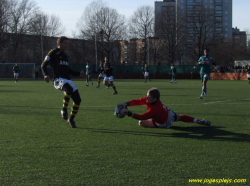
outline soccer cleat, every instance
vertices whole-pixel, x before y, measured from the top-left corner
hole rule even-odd
[[[203,125],[210,126],[211,126],[211,122],[208,120],[201,120],[196,123]]]
[[[63,119],[67,120],[68,119],[68,115],[67,111],[65,111],[61,110],[61,115]]]
[[[77,128],[75,124],[75,121],[72,121],[68,119],[67,122],[71,128]]]
[[[203,96],[200,96],[199,99],[203,99]]]
[[[95,87],[98,88],[100,88],[100,86]]]
[[[106,89],[109,89],[111,87],[106,87]]]
[[[118,94],[117,90],[116,92],[112,93],[114,94]]]

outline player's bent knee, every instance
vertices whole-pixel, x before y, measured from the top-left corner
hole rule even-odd
[[[143,124],[142,120],[139,120],[138,124],[139,126],[143,126]]]
[[[147,122],[144,120],[139,120],[138,125],[139,123],[139,126],[147,128],[148,127],[149,127]]]
[[[77,89],[72,95],[71,97],[73,100],[75,104],[80,105],[81,101],[80,95]]]

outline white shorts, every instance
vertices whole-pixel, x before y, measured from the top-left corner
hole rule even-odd
[[[99,74],[99,78],[105,78],[106,75],[101,73]]]
[[[113,83],[114,78],[113,80],[113,76],[109,76],[111,77],[106,77],[105,76],[104,81],[108,82],[112,81]]]
[[[14,73],[14,76],[19,76],[19,73]]]
[[[64,85],[64,84],[68,83],[73,89],[73,92],[77,90],[78,89],[72,81],[73,80],[70,80],[62,78],[59,78],[55,79],[53,83],[55,88],[61,90],[62,90],[62,89]]]
[[[247,74],[247,78],[250,78],[250,74]]]
[[[154,123],[158,128],[170,128],[172,124],[176,119],[176,113],[169,109],[168,110],[168,119],[166,123],[162,124]]]
[[[144,75],[144,76],[148,77],[146,76],[149,76],[149,72],[145,72]]]

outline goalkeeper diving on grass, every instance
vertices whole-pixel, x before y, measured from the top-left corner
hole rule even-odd
[[[160,101],[160,91],[156,88],[152,88],[147,91],[147,96],[139,99],[134,99],[124,103],[118,104],[115,110],[115,114],[119,115],[120,114],[128,115],[128,116],[133,118],[139,120],[139,126],[141,126],[147,128],[170,128],[173,122],[179,121],[196,123],[202,125],[210,126],[211,122],[208,120],[203,120],[197,119],[193,117],[185,115],[181,115],[177,114],[173,111],[170,109]],[[133,113],[129,110],[126,108],[129,106],[143,106],[141,105],[145,105],[147,109],[147,112],[140,114]],[[123,113],[119,113],[120,110]],[[119,117],[122,118],[122,116]]]

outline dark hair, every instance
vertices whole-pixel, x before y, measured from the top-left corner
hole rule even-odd
[[[157,99],[158,101],[160,98],[160,91],[156,88],[152,88],[148,90],[148,92],[152,97]]]
[[[63,36],[59,37],[58,36],[57,42],[57,46],[58,46],[62,43],[67,40],[69,40],[67,37]]]

